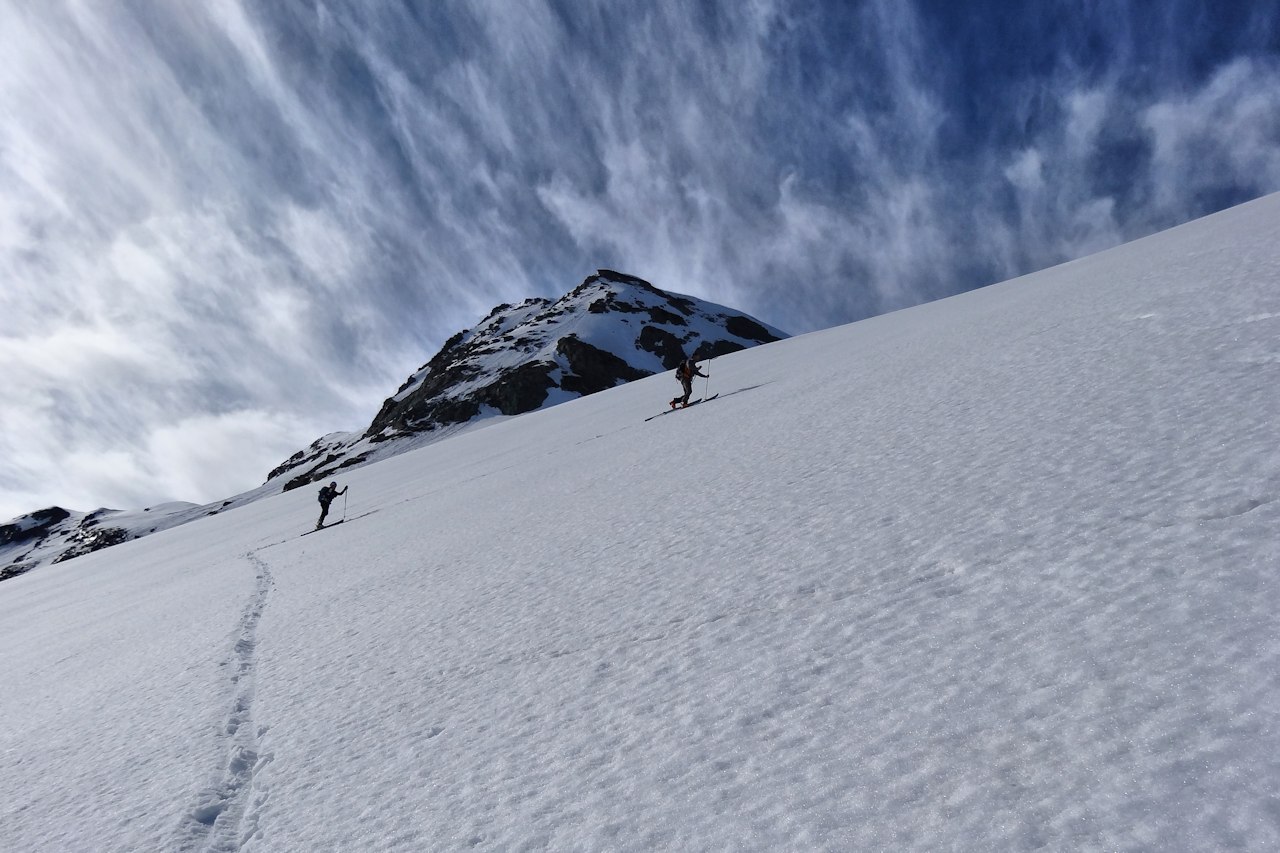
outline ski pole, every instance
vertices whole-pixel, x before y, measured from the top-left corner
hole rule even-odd
[[[343,493],[344,499],[343,520],[344,522],[347,512],[347,496],[345,488]]]
[[[709,390],[709,384],[710,376],[709,372],[711,363],[714,359],[713,356],[711,360],[710,358],[707,363],[708,371],[706,377],[706,381],[704,385],[704,399],[707,398]]]

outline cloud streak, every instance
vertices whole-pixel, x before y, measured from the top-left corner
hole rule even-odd
[[[1105,13],[1062,1],[1020,12],[1001,4],[822,3],[763,0],[730,4],[555,2],[415,4],[372,10],[364,3],[256,4],[218,0],[201,4],[15,4],[0,11],[0,307],[0,518],[49,504],[134,506],[168,499],[211,500],[256,484],[275,463],[323,432],[365,424],[380,400],[447,338],[500,302],[561,293],[601,265],[626,270],[664,287],[731,304],[793,332],[815,329],[965,290],[1112,245],[1280,187],[1280,68],[1276,2],[1230,11],[1205,2],[1111,4]]]

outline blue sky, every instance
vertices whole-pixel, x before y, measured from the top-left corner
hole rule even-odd
[[[728,304],[795,333],[822,328],[988,284],[1114,245],[1280,188],[1280,2],[665,2],[625,4],[597,2],[261,3],[219,2],[6,3],[0,14],[0,373],[0,519],[47,505],[138,507],[166,499],[211,500],[257,485],[275,464],[323,433],[366,426],[379,404],[453,332],[473,324],[498,302],[562,294],[600,267],[620,269],[661,286]]]

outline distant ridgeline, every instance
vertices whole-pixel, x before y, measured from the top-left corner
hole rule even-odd
[[[0,526],[0,581],[16,576],[40,565],[60,562],[134,539],[214,513],[234,502],[227,501],[203,507],[188,503],[172,503],[135,511],[125,511],[103,508],[90,513],[71,511],[55,506],[24,515]]]
[[[387,400],[364,432],[327,434],[270,472],[264,487],[205,506],[177,502],[139,510],[101,509],[87,513],[49,507],[0,525],[0,581],[48,563],[59,562],[330,477],[335,472],[393,456],[445,437],[461,427],[487,417],[517,415],[554,405],[674,368],[686,354],[705,359],[788,337],[782,332],[733,309],[661,290],[636,277],[602,269],[557,301],[535,297],[516,305],[499,305],[473,329],[457,333]]]
[[[475,327],[452,336],[435,356],[410,377],[384,404],[364,433],[336,433],[321,438],[273,470],[267,481],[285,477],[284,491],[327,478],[342,469],[380,459],[421,445],[426,437],[442,437],[455,427],[497,415],[518,415],[604,390],[636,379],[673,369],[688,353],[706,359],[785,338],[786,334],[742,313],[705,301],[663,291],[637,277],[602,269],[557,301],[537,297],[515,305],[499,305]]]

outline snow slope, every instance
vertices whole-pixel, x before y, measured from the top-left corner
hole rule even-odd
[[[0,588],[0,850],[1271,850],[1280,848],[1280,459],[1274,426],[1280,421],[1280,196],[1272,196],[1136,243],[968,295],[715,359],[708,385],[718,400],[645,423],[670,398],[675,382],[664,374],[465,434],[350,473],[346,523],[305,537],[318,511],[311,490],[296,490],[7,581]]]

